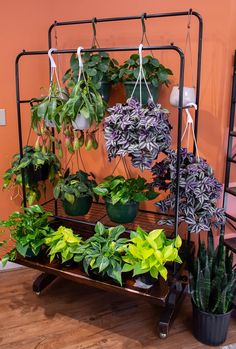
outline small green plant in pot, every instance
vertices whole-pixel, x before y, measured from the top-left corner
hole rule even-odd
[[[123,272],[128,272],[133,271],[133,276],[146,275],[141,280],[143,284],[151,285],[155,281],[161,276],[166,280],[167,280],[168,271],[165,265],[166,263],[171,262],[182,263],[181,259],[179,256],[178,251],[182,244],[183,243],[179,235],[174,239],[167,239],[167,238],[163,229],[157,229],[147,233],[140,226],[135,231],[131,232],[125,255],[122,258],[125,263],[123,267]]]
[[[95,234],[84,242],[82,246],[78,248],[75,254],[74,259],[77,263],[83,261],[83,265],[85,272],[89,275],[94,274],[103,278],[108,276],[116,282],[122,285],[122,268],[124,264],[122,258],[122,254],[124,254],[126,244],[128,240],[120,235],[124,234],[125,228],[122,226],[118,226],[114,227],[106,228],[102,223],[98,222],[95,227]]]
[[[103,182],[93,189],[96,194],[100,196],[104,197],[106,205],[108,215],[112,221],[119,223],[127,223],[132,222],[135,218],[138,212],[139,207],[139,203],[148,200],[152,200],[156,198],[158,194],[153,191],[144,178],[140,177],[136,178],[132,178],[126,179],[122,176],[107,176]]]
[[[49,236],[44,239],[45,243],[48,248],[48,254],[50,257],[50,263],[57,257],[60,263],[61,263],[65,266],[71,266],[73,263],[73,258],[75,250],[79,247],[82,242],[81,237],[78,237],[80,236],[74,234],[72,229],[64,227],[65,226],[60,226],[57,230]]]
[[[111,59],[108,53],[104,52],[92,53],[87,52],[82,55],[84,72],[87,79],[90,78],[94,86],[101,95],[104,100],[108,102],[111,92],[111,88],[112,84],[118,82],[118,74],[117,76],[118,68],[118,63],[115,59]],[[63,78],[63,82],[66,83],[68,88],[74,87],[78,79],[79,67],[78,58],[77,60],[76,54],[72,54],[70,61],[70,68],[66,72]]]
[[[70,174],[69,168],[65,173],[64,177],[60,178],[57,184],[54,188],[54,195],[55,199],[61,198],[66,215],[67,214],[73,216],[79,215],[83,215],[87,214],[92,204],[93,198],[97,200],[98,199],[96,195],[93,191],[93,189],[97,184],[94,175],[91,173],[87,173],[83,171],[79,171],[74,174]]]
[[[190,288],[192,297],[193,313],[193,332],[195,337],[201,342],[208,345],[218,346],[226,340],[233,303],[233,301],[236,296],[236,269],[233,265],[233,255],[224,245],[223,228],[220,237],[219,244],[215,250],[213,236],[211,229],[208,233],[208,243],[206,248],[205,243],[201,241],[199,236],[199,247],[197,257],[193,257],[189,264],[190,274]]]
[[[51,183],[55,183],[60,167],[60,163],[56,155],[52,152],[46,149],[42,148],[37,149],[31,146],[25,146],[23,150],[23,158],[21,159],[19,153],[15,154],[12,161],[11,167],[4,173],[3,178],[4,182],[3,189],[9,188],[13,190],[17,188],[19,194],[19,189],[22,185],[22,168],[24,171],[27,200],[30,206],[36,201],[40,200],[41,194],[39,184],[39,182],[48,179]],[[42,190],[46,190],[45,186],[43,186]]]
[[[165,84],[167,86],[170,84],[169,75],[173,75],[172,71],[163,65],[155,58],[149,55],[144,57],[143,58],[143,69],[146,80],[150,91],[153,98],[154,102],[157,102],[161,85]],[[130,98],[133,91],[139,74],[140,68],[140,60],[138,54],[132,54],[128,60],[120,67],[119,72],[119,78],[124,85],[127,99]],[[144,80],[142,80],[142,86],[141,84],[142,94],[142,104],[146,105],[150,97]],[[139,82],[133,94],[133,96],[140,100],[140,93]],[[115,78],[115,74],[113,77]]]
[[[0,246],[7,245],[12,246],[13,242],[15,244],[14,248],[2,258],[2,263],[4,267],[8,261],[14,261],[17,251],[21,256],[30,258],[37,257],[40,253],[44,244],[44,239],[52,233],[53,233],[53,229],[50,227],[48,219],[53,214],[49,212],[45,212],[43,208],[39,205],[35,205],[27,208],[24,208],[22,212],[17,211],[11,214],[8,219],[4,221],[0,221],[0,227],[5,228],[0,232],[3,233],[10,230],[10,235],[8,239],[0,242]]]

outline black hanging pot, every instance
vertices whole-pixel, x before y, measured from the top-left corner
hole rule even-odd
[[[36,182],[47,180],[49,176],[49,165],[48,163],[44,163],[46,164],[40,166],[36,169],[34,165],[31,164],[25,168],[26,178],[27,178],[29,183],[38,183]]]
[[[136,97],[140,102],[140,83],[139,81],[135,89],[135,91],[134,88],[137,81],[126,81],[123,83],[124,85],[126,96],[127,99],[131,97],[133,91],[134,89],[134,91],[133,96],[134,97]],[[161,85],[160,85],[156,87],[150,82],[147,82],[148,86],[154,102],[156,103],[158,100]],[[149,92],[147,89],[147,87],[144,81],[142,81],[141,86],[142,99],[142,103],[143,105],[147,105],[150,97]]]
[[[193,333],[196,339],[202,343],[207,345],[214,346],[218,346],[225,342],[227,336],[229,325],[230,318],[232,310],[224,314],[214,314],[205,312],[196,307],[196,306],[192,300],[193,312]]]
[[[114,206],[112,203],[109,199],[105,199],[107,213],[111,221],[122,224],[125,223],[129,223],[133,221],[137,215],[139,207],[139,203],[137,202],[129,202],[125,204],[117,203]]]
[[[74,216],[86,215],[89,211],[91,207],[92,203],[92,197],[89,195],[83,195],[85,196],[81,196],[75,199],[74,203],[72,204],[66,200],[62,200],[64,210],[67,215]]]
[[[103,99],[107,102],[108,102],[111,94],[112,84],[111,82],[107,81],[101,81],[101,86],[99,90],[98,91],[101,95]]]

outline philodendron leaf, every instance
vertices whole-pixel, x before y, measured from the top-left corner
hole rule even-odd
[[[104,226],[101,222],[97,222],[95,228],[95,232],[100,235],[104,235],[103,234],[105,230],[105,227]]]
[[[49,102],[47,101],[45,101],[41,103],[40,104],[37,109],[37,112],[38,116],[42,118],[43,117],[44,117],[47,111],[48,105]]]
[[[29,246],[28,245],[22,246],[20,242],[18,240],[16,243],[16,248],[17,250],[20,254],[21,255],[24,257],[26,256],[26,253]]]
[[[73,204],[75,200],[75,199],[74,195],[66,192],[64,195],[65,199],[71,204]]]
[[[105,256],[103,256],[100,263],[99,269],[99,273],[100,273],[106,269],[108,267],[109,263],[109,259]]]
[[[9,260],[9,254],[5,254],[2,258],[1,260],[2,264],[3,269],[7,264]]]
[[[180,248],[182,244],[182,240],[180,236],[178,234],[175,240],[175,246],[176,248]]]

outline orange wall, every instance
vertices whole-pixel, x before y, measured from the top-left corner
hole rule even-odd
[[[55,19],[59,21],[98,17],[107,17],[139,14],[145,12],[150,13],[185,10],[191,7],[202,14],[204,21],[203,59],[202,72],[202,85],[200,114],[199,146],[201,155],[207,158],[210,163],[215,169],[216,176],[222,181],[224,175],[227,128],[228,124],[233,52],[236,46],[236,29],[235,25],[236,5],[235,0],[215,1],[194,0],[190,1],[184,0],[180,2],[169,0],[164,1],[140,0],[133,1],[93,0],[85,2],[76,0],[71,0],[67,2],[60,0],[26,0],[16,1],[8,0],[1,3],[0,20],[0,43],[1,47],[0,64],[0,107],[7,110],[7,126],[0,126],[0,177],[9,166],[12,154],[18,151],[17,127],[15,97],[14,63],[15,57],[22,49],[30,50],[47,49],[47,30],[49,26]],[[33,59],[23,58],[21,65],[22,98],[31,98],[39,95],[41,86],[47,87],[48,79],[48,63],[46,58],[33,57]],[[180,19],[164,20],[148,20],[147,27],[149,39],[152,44],[167,44],[172,42],[183,48],[185,43],[186,19]],[[99,24],[98,37],[101,46],[138,45],[140,40],[141,26],[139,22],[127,23],[120,24]],[[80,46],[89,47],[91,43],[91,29],[88,25],[72,29],[58,30],[58,44],[60,48],[70,48]],[[86,169],[96,172],[100,179],[110,172],[115,164],[104,166],[104,149],[100,145],[100,151],[85,154]],[[12,211],[19,207],[19,200],[10,200],[8,191],[0,192],[0,219],[4,218]],[[157,57],[174,71],[173,84],[178,80],[178,73],[175,54],[161,53]],[[23,119],[24,137],[28,132],[30,115],[28,107],[23,107]],[[192,48],[195,56],[196,50],[196,20],[192,22]],[[169,108],[168,101],[170,90],[163,89],[161,99],[164,106]],[[65,70],[69,59],[63,56],[60,60],[61,71]],[[186,84],[191,84],[189,62],[186,67]],[[175,126],[176,111],[172,109],[171,120]],[[122,54],[114,56],[122,61],[128,54]],[[119,100],[123,95],[119,93]],[[93,169],[96,162],[96,170]]]

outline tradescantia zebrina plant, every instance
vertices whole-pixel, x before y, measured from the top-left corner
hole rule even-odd
[[[205,159],[196,157],[193,153],[189,152],[185,148],[181,148],[180,179],[179,196],[180,200],[179,205],[179,220],[187,223],[189,232],[194,233],[198,233],[203,230],[208,231],[211,229],[212,225],[218,228],[225,222],[224,208],[217,208],[217,201],[221,196],[222,186],[214,176],[213,171]],[[156,203],[156,205],[161,211],[166,212],[175,208],[176,178],[176,168],[177,154],[175,150],[170,150],[167,157],[160,162],[155,164],[152,169],[153,177],[153,185],[161,190],[170,191],[165,199]],[[172,220],[160,221],[160,223],[173,224]]]
[[[107,110],[110,115],[105,119],[104,132],[109,161],[117,156],[130,156],[134,167],[140,168],[141,170],[150,169],[154,160],[156,159],[159,153],[165,151],[170,147],[171,141],[171,137],[170,132],[172,128],[168,120],[168,111],[161,108],[161,105],[157,105],[150,101],[149,102],[147,107],[143,108],[141,104],[135,99],[131,98],[123,105],[119,103]]]

